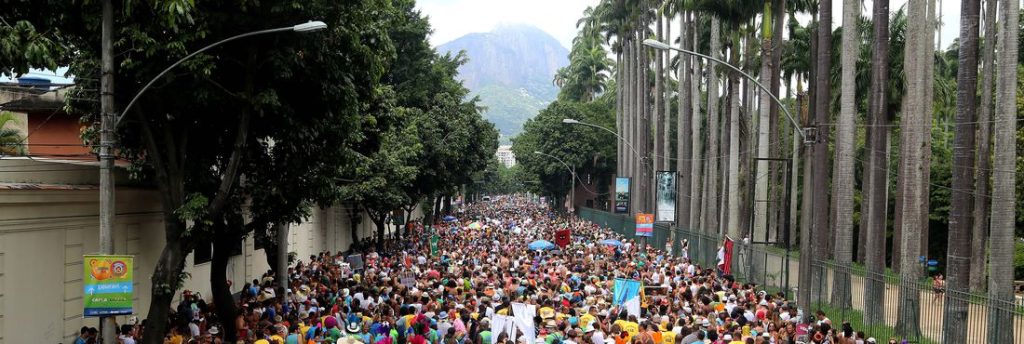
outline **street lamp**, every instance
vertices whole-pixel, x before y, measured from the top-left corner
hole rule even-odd
[[[117,118],[112,128],[116,128],[134,104],[148,88],[167,73],[182,63],[198,54],[227,42],[238,39],[257,35],[290,31],[302,33],[311,32],[322,30],[327,28],[327,24],[321,21],[311,21],[304,23],[285,27],[255,31],[241,34],[227,38],[204,47],[180,59],[162,71],[151,80],[135,95]]]
[[[649,47],[660,50],[671,50],[712,61],[725,66],[737,72],[755,84],[777,104],[783,110],[787,117],[793,125],[796,132],[800,134],[801,138],[806,142],[807,139],[806,134],[800,125],[796,121],[786,106],[781,103],[774,93],[770,91],[753,77],[739,69],[739,68],[719,59],[696,52],[673,47],[663,42],[653,39],[644,39],[643,44]]]
[[[535,151],[532,153],[553,158],[563,164],[569,171],[571,175],[570,206],[570,211],[574,211],[575,197],[575,186],[576,176],[575,167],[573,167],[568,164],[561,159],[553,155],[538,151]]]

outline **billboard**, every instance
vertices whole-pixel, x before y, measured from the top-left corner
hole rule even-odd
[[[630,197],[630,178],[626,177],[617,177],[615,186],[614,209],[614,213],[629,213]]]
[[[654,215],[652,214],[638,213],[635,218],[636,228],[635,236],[652,237],[653,235],[653,229]]]
[[[657,184],[656,195],[656,221],[661,222],[674,222],[676,213],[677,191],[676,183],[677,177],[675,171],[658,171],[656,175]]]
[[[83,255],[84,272],[83,285],[83,296],[84,316],[88,317],[97,316],[124,315],[132,314],[133,310],[133,256],[115,255]]]

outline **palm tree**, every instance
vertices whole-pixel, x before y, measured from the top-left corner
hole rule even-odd
[[[1000,306],[990,309],[988,323],[989,343],[1007,343],[1013,340],[1012,312],[1013,292],[1014,229],[1015,177],[1016,146],[1015,142],[1017,105],[1015,101],[997,101],[994,120],[999,123],[994,132],[994,150],[995,156],[992,175],[993,179],[991,215],[989,298]],[[1015,99],[1017,87],[1019,3],[1015,0],[1001,1],[1002,7],[999,12],[1002,16],[999,25],[1000,36],[997,49],[997,99]]]
[[[692,229],[699,224],[701,206],[701,164],[705,161],[701,157],[702,153],[701,140],[701,129],[702,125],[700,111],[700,86],[701,68],[699,59],[690,59],[690,73],[687,83],[689,87],[691,110],[691,125],[690,129],[691,137],[691,168],[690,173],[692,177],[690,191],[691,195],[689,225]],[[688,39],[691,50],[697,50],[699,35],[699,17],[697,11],[690,11],[691,17],[689,21]]]
[[[861,46],[857,23],[860,5],[858,0],[843,0],[843,15],[841,65],[841,80],[840,111],[836,136],[836,157],[833,167],[834,173],[832,200],[836,207],[837,214],[833,230],[835,234],[835,259],[840,268],[835,271],[832,303],[834,307],[847,308],[852,306],[851,285],[849,270],[842,267],[849,267],[852,261],[853,225],[853,192],[854,186],[853,165],[856,107],[856,82],[855,75],[857,58],[860,54],[859,47]]]
[[[951,204],[947,245],[947,291],[952,297],[946,298],[943,331],[944,343],[967,343],[967,299],[962,296],[969,291],[969,278],[971,239],[973,228],[973,198],[975,151],[975,123],[977,76],[977,63],[979,31],[980,0],[964,0],[961,6],[959,54],[957,73],[957,100],[955,122],[955,142],[953,147],[952,186],[954,191],[951,196]]]
[[[10,112],[0,112],[0,154],[5,155],[17,155],[24,154],[23,144],[25,139],[22,135],[20,130],[14,126],[20,125],[20,121],[16,118],[14,114]]]
[[[888,144],[886,139],[889,135],[888,124],[887,101],[889,77],[889,0],[876,0],[873,4],[873,40],[869,108],[871,125],[868,129],[868,161],[865,167],[866,175],[866,185],[864,189],[865,208],[862,212],[862,221],[866,222],[865,250],[874,254],[865,254],[865,263],[867,270],[864,299],[873,301],[865,303],[864,318],[865,324],[877,324],[884,323],[884,281],[886,219],[885,212],[887,207],[886,186],[889,165],[887,152]]]
[[[827,257],[829,212],[829,204],[827,194],[827,156],[828,152],[827,135],[824,129],[828,125],[830,108],[829,104],[831,91],[829,73],[831,69],[831,1],[820,1],[818,12],[817,53],[815,57],[816,72],[814,86],[815,115],[811,127],[819,127],[818,140],[811,147],[813,173],[811,174],[812,182],[812,189],[804,192],[810,191],[813,204],[811,228],[808,228],[811,233],[814,242],[812,255],[818,259],[823,259]],[[819,286],[812,284],[811,289],[811,303],[824,298]],[[811,268],[811,281],[819,281],[825,278],[822,268]]]
[[[975,198],[973,221],[970,272],[970,292],[976,292],[984,291],[986,280],[985,276],[986,262],[985,245],[988,234],[989,217],[989,172],[991,164],[991,121],[993,108],[993,86],[995,71],[995,59],[994,52],[996,37],[996,13],[997,5],[995,0],[986,0],[984,23],[985,30],[982,54],[982,63],[981,104],[978,119],[978,128],[976,145],[977,155],[975,162],[975,170],[976,174],[974,192],[979,196]]]
[[[718,192],[719,136],[719,93],[718,78],[712,63],[708,63],[706,67],[707,79],[707,94],[708,140],[705,145],[708,148],[706,166],[703,203],[705,208],[701,215],[700,227],[709,233],[720,233],[718,217],[719,212],[718,203],[719,196]],[[715,16],[711,16],[710,41],[710,50],[709,55],[717,59],[721,59],[720,20]]]
[[[901,121],[901,154],[900,177],[904,183],[900,195],[902,202],[902,213],[900,274],[903,280],[898,309],[897,333],[906,338],[918,338],[920,334],[919,322],[920,316],[920,296],[916,283],[921,275],[920,267],[917,262],[921,244],[920,237],[926,224],[922,222],[920,212],[923,203],[922,190],[928,188],[923,183],[923,176],[928,170],[924,160],[923,146],[927,128],[930,133],[930,122],[925,126],[926,100],[925,80],[927,76],[925,64],[920,62],[928,57],[924,53],[931,44],[928,40],[928,5],[926,1],[908,3],[906,43],[904,56],[905,76],[908,86]]]
[[[755,181],[755,188],[754,199],[770,199],[768,193],[768,185],[770,180],[774,183],[774,179],[769,178],[774,175],[770,173],[768,161],[764,159],[772,157],[769,152],[770,148],[771,130],[772,125],[771,114],[773,103],[772,99],[766,95],[760,95],[759,114],[757,135],[758,139],[757,148],[757,157],[763,159],[757,161],[756,168],[756,175],[752,176]],[[776,69],[773,58],[774,52],[773,46],[775,25],[773,24],[774,16],[773,11],[783,12],[782,8],[772,8],[772,1],[764,1],[764,12],[762,16],[762,30],[760,84],[765,85],[772,85]],[[765,238],[768,234],[768,202],[756,202],[756,208],[754,212],[754,223],[753,238]],[[751,271],[752,275],[759,276],[764,263],[764,255],[754,255],[757,261],[752,266],[756,269]]]
[[[677,116],[677,150],[676,171],[680,171],[680,180],[678,184],[678,195],[682,201],[678,206],[678,215],[677,220],[686,230],[693,230],[693,225],[689,221],[691,210],[691,204],[695,201],[692,195],[692,181],[696,176],[686,172],[691,171],[693,164],[692,138],[694,134],[693,127],[693,118],[696,114],[692,112],[692,107],[688,106],[696,97],[691,91],[690,85],[693,81],[692,76],[687,72],[692,60],[683,54],[678,54],[677,69],[677,77],[678,81],[677,90],[678,103]],[[683,6],[683,2],[674,2],[672,9],[679,13],[680,33],[679,45],[680,49],[688,49],[688,36],[693,28],[689,24],[690,19],[688,13]]]
[[[665,96],[664,93],[665,88],[664,83],[665,62],[664,53],[660,51],[654,51],[655,57],[655,80],[653,118],[651,118],[654,135],[654,163],[657,169],[663,169],[666,162],[665,155],[666,147],[661,139],[666,136],[664,132],[667,126],[666,120],[667,115],[664,111]],[[661,40],[667,40],[664,35],[664,20],[659,10],[659,15],[656,16],[656,39]]]

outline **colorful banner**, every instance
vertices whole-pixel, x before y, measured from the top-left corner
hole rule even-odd
[[[83,260],[84,269],[83,290],[84,317],[117,315],[127,315],[133,313],[133,256],[109,255],[84,255]]]
[[[560,248],[564,249],[570,243],[571,233],[571,229],[563,229],[556,232],[555,239],[555,244],[559,246]]]
[[[615,282],[613,292],[613,305],[620,305],[624,306],[629,314],[638,317],[640,316],[641,294],[642,285],[638,280],[620,279],[616,279]]]
[[[636,231],[635,235],[638,236],[650,237],[653,236],[653,229],[654,215],[650,214],[638,213],[635,219],[636,227]]]
[[[675,222],[677,197],[676,174],[674,171],[658,171],[656,175],[657,176],[656,203],[656,221],[661,222]]]
[[[726,237],[722,245],[719,249],[717,256],[718,256],[717,265],[722,274],[731,274],[731,267],[733,256],[733,248],[734,244],[731,238]]]
[[[629,213],[630,197],[630,178],[626,177],[617,177],[616,179],[614,203],[614,213]]]

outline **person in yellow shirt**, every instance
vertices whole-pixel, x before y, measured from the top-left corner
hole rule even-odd
[[[597,307],[590,307],[580,318],[579,324],[584,327],[590,325],[596,320],[597,312]]]

